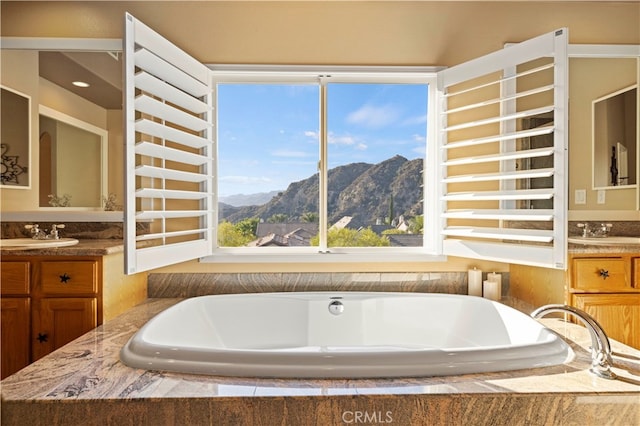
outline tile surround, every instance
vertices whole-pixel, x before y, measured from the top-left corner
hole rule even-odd
[[[467,271],[461,272],[390,273],[218,273],[150,273],[148,279],[148,292],[150,298],[169,297],[192,297],[213,294],[264,292],[311,291],[371,291],[467,294]],[[509,273],[502,273],[503,284],[502,289],[503,295],[507,295],[509,290]]]

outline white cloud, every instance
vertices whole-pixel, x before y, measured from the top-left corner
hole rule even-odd
[[[355,144],[357,140],[353,137],[349,135],[336,135],[335,133],[331,132],[330,131],[328,140],[329,144],[351,145]]]
[[[367,127],[377,128],[386,126],[397,121],[400,115],[400,111],[398,108],[391,105],[378,106],[370,105],[365,105],[357,110],[350,113],[347,117],[347,122],[360,125]]]
[[[320,140],[319,139],[319,133],[316,131],[305,131],[304,134],[305,136],[313,139],[316,141]]]
[[[404,125],[414,125],[423,124],[427,123],[427,116],[425,113],[424,115],[409,117],[403,120],[401,124]]]
[[[360,143],[356,145],[355,149],[362,151],[369,149],[367,145],[363,143]]]
[[[272,156],[279,157],[300,158],[307,157],[308,155],[307,153],[302,151],[286,150],[282,149],[284,150],[278,150],[270,152]]]

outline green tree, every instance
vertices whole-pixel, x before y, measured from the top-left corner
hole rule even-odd
[[[283,213],[277,213],[275,214],[274,214],[270,217],[267,220],[268,223],[283,223],[287,222],[289,216]]]
[[[393,195],[390,195],[389,208],[389,214],[387,224],[391,225],[393,222],[395,215],[394,210]]]
[[[424,215],[419,215],[409,220],[409,232],[413,234],[423,234],[424,220]]]
[[[257,227],[259,222],[259,218],[254,217],[252,218],[245,219],[239,222],[234,225],[237,229],[243,236],[250,237],[253,239],[255,239],[257,231]]]
[[[224,247],[237,247],[244,246],[248,243],[255,239],[255,235],[243,235],[242,231],[237,227],[233,224],[227,221],[222,221],[218,226],[218,242],[219,246]]]
[[[399,229],[392,228],[392,229],[383,230],[382,235],[390,235],[401,234],[405,234],[408,232]]]
[[[370,228],[358,230],[346,228],[340,229],[330,229],[327,234],[327,242],[329,247],[381,247],[390,245],[388,238],[379,236]],[[313,246],[319,246],[319,235],[314,236],[309,243]]]
[[[306,212],[301,215],[301,220],[302,222],[311,223],[315,223],[319,221],[319,216],[317,213],[311,212]]]

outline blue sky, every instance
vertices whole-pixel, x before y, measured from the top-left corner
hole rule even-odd
[[[319,155],[319,85],[265,85],[227,84],[218,87],[218,139],[220,195],[247,194],[286,189],[289,184],[309,177],[316,173]],[[425,151],[427,85],[371,84],[343,84],[335,83],[328,86],[329,168],[356,162],[378,163],[399,154],[409,159],[422,158]]]

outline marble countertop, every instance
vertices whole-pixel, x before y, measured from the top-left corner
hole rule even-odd
[[[23,248],[19,247],[9,248],[4,248],[0,249],[0,256],[101,256],[125,251],[123,240],[119,239],[79,239],[78,244],[71,246],[63,247],[41,248]]]
[[[592,394],[636,392],[640,403],[640,351],[612,341],[615,365],[614,371],[620,380],[609,380],[597,378],[589,373],[590,355],[587,349],[590,343],[588,334],[583,327],[556,319],[543,319],[544,324],[567,337],[577,356],[571,363],[559,366],[507,372],[440,377],[379,379],[301,380],[241,378],[195,375],[156,371],[147,371],[128,367],[119,362],[119,350],[140,327],[156,314],[183,299],[151,299],[103,325],[2,381],[2,401],[19,400],[117,399],[181,397],[185,398],[222,397],[355,395],[370,394],[400,395],[405,394],[538,393],[585,393]]]

